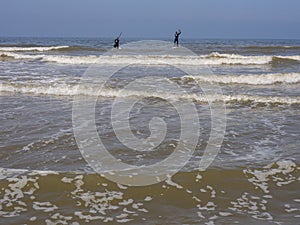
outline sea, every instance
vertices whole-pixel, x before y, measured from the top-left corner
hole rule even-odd
[[[291,225],[300,224],[300,40],[270,40],[180,39],[180,46],[175,48],[171,39],[148,40],[120,37],[120,49],[112,49],[114,38],[52,38],[6,37],[0,40],[0,224],[25,225],[139,224],[156,225],[221,224],[266,224]]]

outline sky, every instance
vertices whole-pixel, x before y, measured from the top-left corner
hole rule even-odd
[[[172,37],[175,31],[180,28],[182,32],[182,37],[189,38],[247,38],[300,39],[300,0],[294,0],[0,0],[0,36],[45,37],[115,37],[122,31],[123,37],[150,38],[167,38]]]

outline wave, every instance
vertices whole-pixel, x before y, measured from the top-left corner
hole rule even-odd
[[[0,61],[11,61],[17,59],[15,57],[10,55],[11,54],[6,54],[0,53]]]
[[[229,64],[254,65],[258,65],[269,64],[273,66],[287,66],[290,64],[299,64],[300,60],[300,56],[298,55],[291,55],[287,56],[277,55],[263,55],[247,56],[235,54],[221,54],[217,52],[215,52],[205,56],[208,58],[224,59],[225,63],[220,63],[223,64]],[[228,59],[227,61],[225,60]],[[218,60],[221,61],[223,60]]]
[[[114,98],[118,97],[125,98],[129,97],[144,98],[159,98],[168,100],[173,101],[194,101],[202,103],[223,101],[227,103],[234,102],[250,103],[277,104],[300,104],[300,96],[295,96],[291,97],[285,96],[272,96],[250,95],[225,95],[217,94],[213,95],[195,94],[191,94],[177,95],[173,93],[160,93],[162,92],[152,93],[154,92],[127,90],[122,92],[116,89],[104,89],[100,91],[96,88],[86,86],[82,86],[71,84],[42,85],[26,84],[18,84],[0,83],[0,92],[7,93],[19,93],[24,94],[45,95],[68,96],[76,96],[80,95],[87,96],[93,96],[109,98]]]
[[[300,55],[286,56],[246,56],[234,54],[228,54],[212,53],[208,55],[190,56],[164,55],[104,55],[96,56],[98,55],[76,56],[61,55],[27,54],[22,54],[14,52],[0,52],[0,58],[8,57],[19,60],[38,60],[55,63],[66,64],[109,64],[107,65],[124,64],[128,65],[130,64],[153,65],[169,64],[172,65],[238,65],[262,65],[267,64],[276,65],[293,63],[299,63],[300,59]]]
[[[271,62],[270,63],[271,66],[275,67],[290,66],[295,65],[299,65],[300,57],[300,56],[295,55],[297,56],[279,56],[273,57]]]
[[[278,45],[273,45],[261,46],[257,45],[259,46],[252,45],[254,46],[248,46],[242,47],[245,49],[254,50],[258,49],[256,50],[271,50],[269,51],[274,50],[300,50],[300,46],[294,46],[280,45],[282,46]]]
[[[104,52],[107,50],[106,49],[98,47],[94,47],[78,46],[40,46],[32,45],[26,46],[28,45],[16,46],[1,46],[0,44],[0,52],[38,52],[57,51],[65,52],[80,51],[87,51]]]
[[[20,54],[12,52],[1,52],[0,50],[0,60],[2,61],[6,61],[7,59],[14,60],[27,60],[42,59],[44,55],[32,55],[26,54],[28,55],[22,54]]]
[[[65,48],[59,48],[54,50],[57,51],[62,51],[64,52],[71,51],[69,52],[74,51],[90,51],[99,52],[103,52],[107,51],[107,49],[100,47],[94,47],[78,46],[68,46]]]
[[[22,47],[10,47],[6,46],[8,47],[0,47],[0,51],[9,52],[22,52],[31,51],[29,52],[36,51],[41,52],[46,51],[50,51],[54,50],[65,49],[70,48],[70,46],[40,46]]]
[[[269,85],[279,83],[293,84],[298,83],[300,82],[300,73],[276,73],[272,74],[259,74],[237,75],[211,75],[191,76],[187,75],[180,78],[171,78],[174,80],[182,80],[188,82],[192,81],[209,82],[225,84],[239,84],[260,85]]]

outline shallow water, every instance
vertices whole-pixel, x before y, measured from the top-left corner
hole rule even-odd
[[[300,216],[299,173],[300,154],[299,150],[300,118],[300,41],[290,40],[183,40],[182,46],[194,51],[194,55],[177,56],[155,52],[159,45],[147,49],[150,53],[143,56],[140,48],[130,49],[130,56],[125,44],[120,51],[111,50],[111,40],[101,39],[0,38],[0,101],[1,105],[0,166],[0,224],[7,224],[160,224],[297,224]],[[118,164],[109,158],[99,159],[104,161],[99,174],[93,170],[79,150],[80,142],[75,136],[74,113],[74,102],[77,98],[86,102],[95,102],[94,118],[96,131],[106,149],[119,161],[144,168],[169,158],[180,143],[182,129],[189,138],[196,135],[192,123],[182,124],[182,115],[174,106],[187,107],[187,103],[192,104],[196,111],[184,110],[185,116],[190,119],[197,111],[199,126],[196,147],[190,142],[183,143],[188,153],[193,150],[191,157],[180,171],[164,180],[151,185],[135,187],[113,182],[100,175],[118,173]],[[209,143],[214,120],[221,121],[222,114],[212,118],[211,104],[224,104],[226,108],[226,130],[220,150],[216,157],[205,171],[199,171],[199,164]],[[128,139],[128,131],[122,126],[113,127],[116,118],[123,118],[127,105],[121,104],[129,100],[135,103],[129,111],[130,129],[135,138],[142,141],[153,136],[148,147],[155,146],[152,151],[138,151],[126,146],[132,144],[119,138],[121,134]],[[116,66],[127,65],[112,75],[105,86],[101,77],[92,77],[92,82],[84,83],[87,69],[93,67],[95,63],[108,70]],[[159,76],[180,87],[184,92],[177,92],[170,88],[159,89],[161,85],[150,83]],[[172,174],[175,166],[183,161],[184,155],[156,170],[157,174],[166,172]],[[166,136],[160,137],[161,127],[151,120],[155,117],[163,119],[166,126]],[[188,74],[179,68],[199,68],[199,74]],[[205,89],[217,84],[222,93],[213,93]],[[149,79],[133,88],[127,85],[140,79]],[[113,108],[116,101],[120,104],[117,113]],[[142,180],[151,179],[150,171]],[[125,40],[128,44],[135,40]],[[98,85],[104,85],[100,91]]]

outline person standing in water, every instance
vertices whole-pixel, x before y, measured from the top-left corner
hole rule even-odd
[[[119,36],[114,40],[114,46],[112,47],[119,49],[119,44],[120,40],[119,40],[122,34],[122,31]]]
[[[114,41],[114,46],[113,47],[118,49],[119,47],[119,37],[117,37]]]
[[[181,34],[181,30],[179,28],[177,32],[176,30],[174,37],[175,35],[174,42],[174,46],[178,47],[179,39],[179,35]]]

